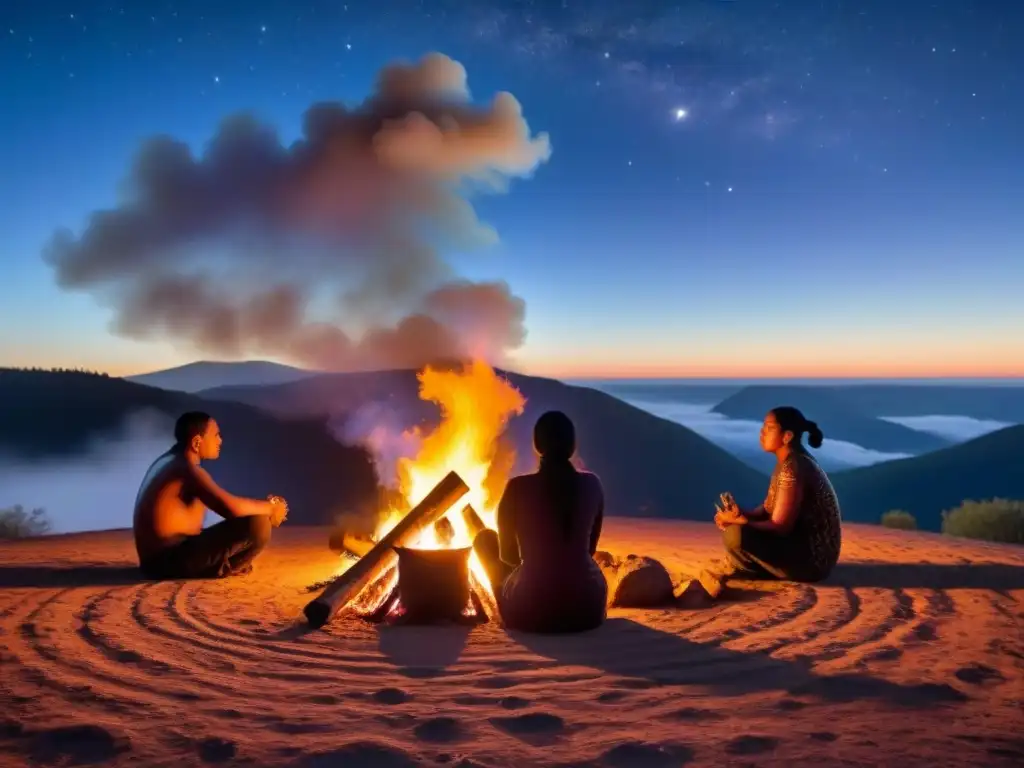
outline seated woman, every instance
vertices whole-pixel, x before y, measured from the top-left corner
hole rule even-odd
[[[474,547],[489,576],[505,626],[527,632],[579,632],[598,627],[606,617],[607,582],[593,558],[602,527],[604,501],[602,485],[595,474],[577,471],[570,460],[575,450],[575,430],[572,421],[562,412],[550,411],[539,417],[534,430],[534,447],[540,458],[538,472],[513,478],[508,482],[497,511],[497,532],[486,530],[477,536]]]
[[[740,578],[772,578],[813,583],[827,577],[838,560],[841,544],[841,515],[837,496],[826,474],[802,445],[801,436],[807,432],[810,447],[821,447],[823,432],[794,407],[776,407],[766,415],[760,434],[761,447],[776,456],[777,461],[764,504],[750,511],[742,511],[728,494],[723,494],[723,503],[714,520],[721,530],[731,571],[728,575]]]

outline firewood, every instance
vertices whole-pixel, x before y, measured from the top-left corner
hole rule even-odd
[[[487,528],[472,505],[467,504],[461,511],[470,539],[471,544],[475,540],[476,536]]]
[[[369,536],[361,534],[337,531],[331,535],[329,542],[329,546],[331,550],[340,554],[350,554],[358,558],[365,556],[373,547],[375,544],[374,540]]]
[[[331,618],[366,586],[382,574],[386,568],[396,562],[397,556],[393,548],[411,543],[419,533],[442,517],[454,503],[468,492],[469,488],[459,475],[452,470],[438,484],[361,559],[327,586],[319,596],[305,606],[304,613],[309,624],[315,628],[323,627]]]

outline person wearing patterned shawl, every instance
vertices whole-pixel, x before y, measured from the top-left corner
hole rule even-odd
[[[760,434],[761,449],[775,455],[777,460],[764,503],[751,511],[740,510],[730,494],[723,494],[715,516],[716,525],[722,530],[729,572],[721,575],[735,578],[762,579],[768,578],[814,583],[827,577],[838,560],[841,546],[841,514],[837,496],[826,474],[802,444],[801,438],[806,432],[810,447],[821,447],[823,437],[821,429],[794,407],[784,406],[771,410],[765,418]]]

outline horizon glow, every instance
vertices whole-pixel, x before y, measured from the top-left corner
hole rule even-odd
[[[878,5],[847,19],[842,9],[708,7],[671,13],[630,8],[627,21],[639,32],[627,51],[618,30],[594,21],[580,34],[581,8],[536,11],[547,37],[509,15],[506,4],[487,0],[476,10],[504,19],[496,33],[471,14],[453,13],[443,22],[412,9],[398,22],[386,7],[312,12],[299,23],[283,9],[258,2],[243,14],[119,12],[93,0],[76,8],[74,22],[35,5],[18,9],[0,46],[0,68],[15,75],[0,84],[8,119],[0,127],[5,236],[0,248],[9,290],[0,308],[0,366],[86,367],[121,376],[168,368],[211,356],[161,340],[131,341],[111,334],[111,311],[91,296],[60,291],[40,254],[52,231],[67,226],[78,232],[91,212],[113,204],[140,141],[161,132],[184,139],[197,151],[224,116],[250,109],[294,139],[305,107],[318,100],[360,101],[384,63],[438,49],[464,64],[477,101],[506,89],[519,100],[533,132],[549,132],[554,153],[532,178],[512,182],[508,193],[475,199],[479,216],[499,233],[499,245],[480,254],[453,254],[453,265],[468,280],[504,279],[526,303],[527,341],[504,365],[526,373],[565,378],[1012,378],[1024,376],[1024,314],[1024,235],[1018,195],[1024,184],[1024,104],[1008,96],[1024,87],[1024,54],[989,15],[950,6],[924,17],[912,8]],[[951,43],[913,47],[905,37],[910,23],[920,38]],[[699,38],[691,12],[704,19],[712,37]]]

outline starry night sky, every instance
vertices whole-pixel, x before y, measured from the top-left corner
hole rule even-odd
[[[200,152],[226,116],[244,110],[277,127],[285,143],[299,138],[303,113],[314,101],[363,102],[382,66],[438,50],[465,66],[473,99],[485,103],[501,90],[513,93],[533,134],[549,134],[552,155],[525,178],[511,179],[507,192],[472,198],[479,217],[496,229],[501,242],[489,249],[445,255],[457,274],[472,280],[504,280],[526,303],[526,341],[512,359],[524,371],[567,376],[1024,376],[1024,4],[996,0],[919,2],[870,1],[534,2],[138,2],[12,2],[0,12],[0,207],[5,298],[0,304],[0,363],[84,366],[127,374],[211,356],[167,342],[127,340],[111,332],[111,308],[87,292],[61,290],[42,252],[57,228],[81,231],[93,210],[113,207],[142,140],[168,133]]]

